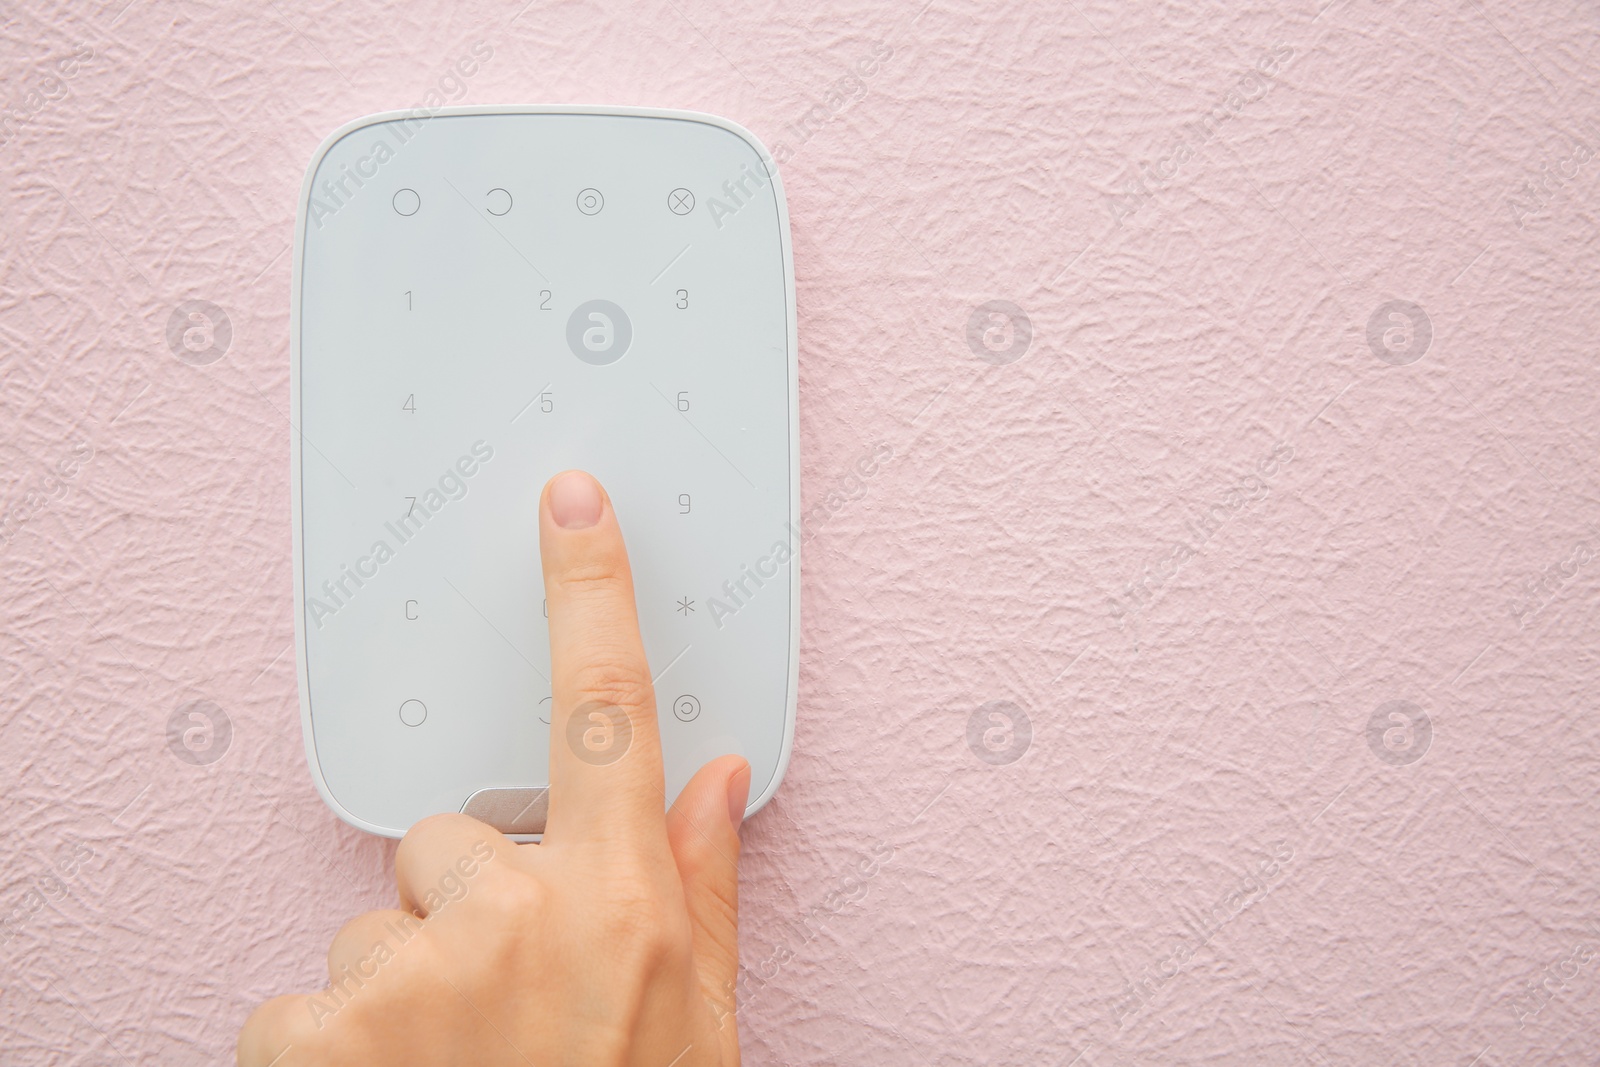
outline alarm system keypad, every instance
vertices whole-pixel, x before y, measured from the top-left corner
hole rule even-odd
[[[788,568],[754,577],[747,564],[799,548],[791,518],[788,281],[772,189],[746,180],[739,212],[724,218],[708,207],[729,195],[723,184],[762,163],[751,145],[727,129],[687,120],[626,116],[524,114],[437,117],[403,143],[396,123],[360,127],[329,148],[313,181],[303,256],[300,377],[302,520],[307,671],[314,740],[327,789],[348,812],[400,829],[431,812],[457,810],[479,788],[540,786],[547,781],[550,664],[537,540],[539,491],[550,476],[571,466],[591,470],[609,490],[629,546],[644,644],[654,674],[670,796],[706,758],[736,750],[751,760],[754,797],[778,770],[788,696],[791,603]],[[396,147],[376,166],[379,142]]]

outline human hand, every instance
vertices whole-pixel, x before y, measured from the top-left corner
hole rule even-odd
[[[411,827],[395,855],[401,910],[373,911],[344,925],[327,953],[331,987],[318,994],[281,996],[257,1008],[239,1035],[239,1067],[382,1065],[737,1067],[740,1052],[733,1013],[737,958],[738,829],[750,786],[750,768],[739,756],[724,756],[703,767],[664,813],[664,778],[653,688],[639,633],[627,554],[610,500],[591,476],[569,470],[547,483],[540,504],[540,542],[551,638],[552,699],[548,819],[542,843],[521,846],[466,814],[435,815]],[[608,747],[586,748],[585,738],[610,739]]]

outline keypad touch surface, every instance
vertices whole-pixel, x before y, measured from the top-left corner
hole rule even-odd
[[[351,824],[395,837],[429,813],[460,810],[480,790],[540,789],[547,781],[551,699],[549,651],[538,550],[537,500],[544,481],[563,468],[583,467],[606,485],[629,545],[644,643],[655,683],[669,799],[708,758],[737,751],[752,763],[752,811],[772,795],[788,758],[795,705],[798,565],[794,294],[786,207],[770,158],[747,132],[710,115],[627,109],[447,109],[433,116],[377,115],[336,132],[313,161],[302,198],[293,329],[297,602],[302,716],[312,773],[329,805]]]

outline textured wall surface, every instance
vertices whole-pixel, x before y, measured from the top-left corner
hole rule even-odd
[[[806,556],[800,709],[793,764],[778,798],[745,829],[742,1041],[750,1064],[1590,1064],[1600,1061],[1600,727],[1593,713],[1600,617],[1599,335],[1600,11],[1591,0],[1237,3],[1214,0],[868,4],[311,2],[110,3],[13,7],[4,18],[0,304],[0,784],[0,1057],[6,1064],[218,1064],[255,1002],[321,984],[326,943],[350,914],[391,903],[393,846],[341,825],[313,792],[301,745],[292,639],[288,306],[295,199],[310,152],[345,119],[422,102],[646,104],[712,111],[742,121],[780,155],[792,211],[800,318]],[[232,327],[219,359],[168,342],[168,319],[189,299],[217,304]],[[494,55],[465,80],[450,68],[480,40]],[[851,468],[876,447],[893,455],[863,480]]]

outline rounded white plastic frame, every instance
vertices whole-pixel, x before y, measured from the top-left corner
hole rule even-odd
[[[297,210],[292,277],[290,338],[291,440],[291,475],[297,676],[303,741],[311,776],[324,802],[346,823],[369,833],[392,838],[403,837],[408,828],[377,825],[352,814],[335,799],[324,777],[314,743],[307,662],[302,511],[300,339],[303,259],[313,180],[326,153],[344,137],[367,126],[417,117],[550,114],[660,118],[697,122],[727,130],[747,142],[767,166],[776,200],[787,302],[789,462],[789,513],[796,524],[800,515],[798,407],[798,341],[793,260],[786,198],[777,165],[761,141],[743,126],[722,117],[686,110],[598,105],[539,106],[499,106],[452,106],[424,112],[399,110],[371,114],[348,122],[328,135],[312,156],[304,177]],[[796,542],[790,564],[790,608],[787,695],[780,752],[774,774],[763,792],[747,801],[746,816],[757,812],[773,797],[786,772],[791,755],[797,702],[800,613],[800,560],[803,537]],[[513,840],[537,841],[540,834],[509,834]]]

